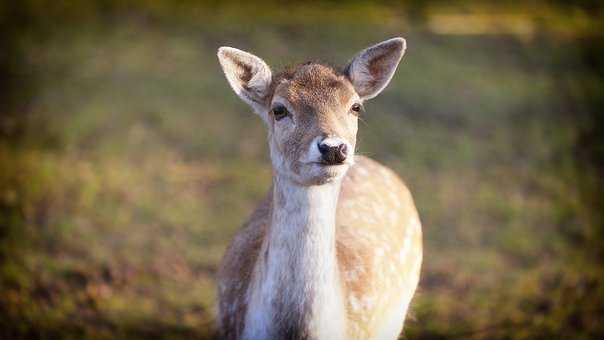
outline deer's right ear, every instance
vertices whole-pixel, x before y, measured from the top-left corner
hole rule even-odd
[[[252,107],[254,111],[266,119],[266,114],[270,103],[268,103],[272,78],[271,70],[263,60],[252,54],[230,47],[222,47],[218,49],[218,58],[228,82],[238,96]]]

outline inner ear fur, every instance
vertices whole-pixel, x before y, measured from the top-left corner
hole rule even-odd
[[[401,59],[406,49],[406,43],[403,38],[397,37],[385,41],[370,47],[360,52],[349,64],[345,69],[344,72],[353,85],[357,93],[363,100],[370,99],[378,95],[388,84],[392,78]]]
[[[218,58],[224,73],[230,85],[236,94],[259,114],[265,114],[272,80],[272,74],[268,65],[260,58],[250,53],[231,47],[221,47],[218,51]]]

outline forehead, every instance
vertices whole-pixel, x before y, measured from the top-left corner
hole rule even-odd
[[[316,107],[319,106],[333,106],[342,105],[348,103],[356,94],[352,85],[347,78],[330,67],[325,65],[314,63],[306,63],[289,69],[277,76],[274,82],[275,86],[273,97],[281,97],[288,101],[295,106],[299,105]]]

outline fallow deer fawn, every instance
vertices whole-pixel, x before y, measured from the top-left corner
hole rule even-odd
[[[267,196],[236,236],[225,255],[219,273],[219,325],[223,338],[231,339],[396,339],[402,330],[408,307],[418,284],[422,257],[421,224],[409,190],[394,172],[369,158],[354,155],[359,115],[364,101],[378,95],[390,81],[405,50],[405,39],[394,38],[365,49],[341,72],[319,63],[304,63],[274,75],[264,61],[249,53],[231,47],[220,47],[217,57],[233,90],[267,123],[274,182]]]

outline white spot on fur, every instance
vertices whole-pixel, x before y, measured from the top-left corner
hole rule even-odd
[[[404,262],[406,258],[409,251],[410,243],[410,238],[408,237],[406,237],[403,243],[403,245],[399,252],[399,260],[400,262]]]
[[[398,221],[398,217],[396,212],[397,211],[393,210],[389,212],[389,219],[392,224],[394,224]]]
[[[356,170],[358,174],[358,175],[362,177],[367,177],[368,175],[368,173],[366,169],[362,167],[360,167]]]
[[[353,295],[351,295],[349,299],[350,305],[353,311],[357,312],[360,310],[361,306],[360,301]]]
[[[368,295],[365,295],[361,300],[361,302],[363,306],[365,309],[372,309],[375,303],[375,298],[372,297]]]

